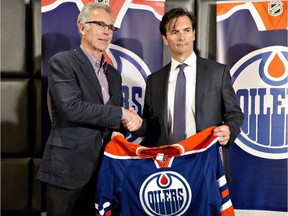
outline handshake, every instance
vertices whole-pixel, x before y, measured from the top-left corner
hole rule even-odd
[[[138,130],[141,126],[143,121],[142,119],[132,107],[128,108],[130,109],[124,109],[124,119],[122,120],[122,124],[131,132]]]

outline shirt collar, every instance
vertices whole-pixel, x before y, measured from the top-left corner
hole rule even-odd
[[[104,74],[106,71],[107,63],[105,58],[103,54],[102,57],[101,61],[97,60],[92,54],[90,54],[81,44],[80,47],[88,58],[91,63],[95,69],[95,66],[99,69],[102,65],[104,69]]]
[[[187,64],[189,67],[196,68],[196,56],[195,52],[192,52],[192,53],[183,63]],[[181,64],[183,64],[179,62],[172,58],[171,61],[171,69],[173,70],[177,70],[178,65]]]

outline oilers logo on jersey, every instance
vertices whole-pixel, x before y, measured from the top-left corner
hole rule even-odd
[[[175,172],[164,171],[164,172],[155,173],[147,178],[142,185],[140,189],[139,196],[141,204],[147,215],[167,215],[165,216],[174,215],[182,215],[187,209],[191,202],[192,198],[192,194],[191,189],[188,183],[183,176]]]

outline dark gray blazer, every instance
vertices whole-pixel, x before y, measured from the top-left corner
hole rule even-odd
[[[107,65],[106,73],[109,85],[110,101],[104,106],[100,85],[96,76],[92,65],[87,57],[81,49],[82,48],[78,48],[72,51],[61,52],[53,56],[49,61],[48,84],[51,98],[52,124],[50,135],[47,141],[38,175],[38,179],[57,186],[72,189],[80,188],[86,184],[90,178],[97,164],[98,160],[101,155],[103,144],[109,140],[112,130],[119,130],[121,124],[123,99],[122,92],[122,82],[120,74],[111,66]],[[120,132],[125,133],[125,131]]]
[[[197,57],[196,92],[195,110],[196,126],[197,133],[202,130],[211,126],[218,126],[224,124],[228,125],[231,133],[229,142],[227,147],[232,143],[233,143],[240,131],[244,116],[238,104],[231,82],[231,77],[227,66],[210,60],[199,57]],[[168,144],[169,140],[168,121],[167,101],[168,87],[168,82],[171,65],[171,62],[160,70],[150,75],[147,80],[143,117],[144,121],[140,129],[133,134],[133,135],[145,137],[141,145],[150,146],[158,146]]]

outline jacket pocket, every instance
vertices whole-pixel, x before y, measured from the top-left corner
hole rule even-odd
[[[66,137],[53,137],[52,139],[51,137],[49,144],[50,146],[54,146],[68,149],[75,149],[77,146],[77,140]]]

